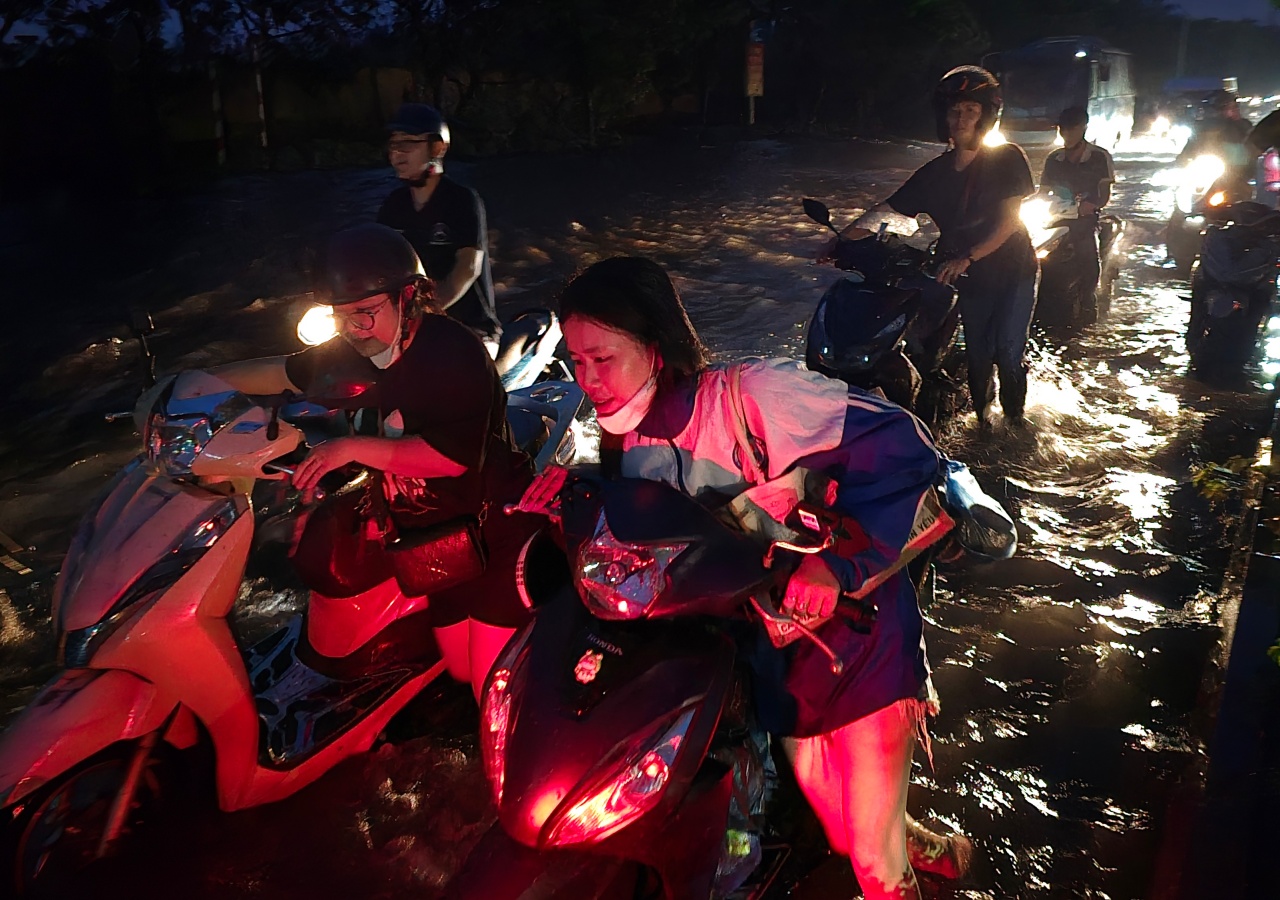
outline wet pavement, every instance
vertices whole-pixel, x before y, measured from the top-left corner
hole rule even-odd
[[[1022,545],[1015,560],[944,576],[925,633],[944,709],[933,726],[935,769],[917,764],[910,806],[916,817],[972,834],[982,859],[965,885],[927,885],[935,897],[1166,897],[1188,852],[1189,818],[1198,796],[1225,635],[1239,590],[1241,525],[1270,411],[1267,391],[1210,389],[1185,375],[1186,286],[1164,265],[1159,230],[1172,198],[1157,176],[1172,157],[1135,153],[1119,156],[1114,209],[1129,221],[1124,264],[1108,319],[1076,336],[1034,335],[1027,428],[978,433],[969,414],[941,428],[938,437],[1016,517]],[[12,387],[0,407],[8,422],[0,445],[0,530],[23,548],[10,554],[33,573],[0,572],[0,723],[8,720],[52,670],[47,589],[80,508],[136,445],[129,424],[102,425],[101,413],[127,407],[136,391],[135,352],[119,311],[136,302],[157,310],[156,348],[164,371],[296,348],[290,330],[306,284],[307,244],[337,226],[371,217],[392,181],[379,170],[228,179],[207,195],[165,207],[124,241],[133,248],[95,283],[74,328],[35,328],[3,365]],[[835,273],[807,262],[823,237],[798,209],[803,195],[825,199],[841,222],[884,195],[937,150],[924,145],[755,141],[712,147],[639,148],[587,157],[497,160],[458,168],[486,197],[494,236],[495,276],[506,311],[546,303],[573,269],[616,252],[652,255],[674,272],[695,324],[718,356],[801,353],[808,314]],[[196,809],[138,853],[112,863],[94,878],[98,895],[135,895],[141,879],[190,898],[447,896],[442,886],[491,817],[475,751],[474,706],[464,691],[440,685],[395,725],[390,742],[281,804],[231,815]],[[803,815],[788,815],[800,849],[776,894],[804,898],[854,896],[847,863],[825,857]],[[20,284],[39,284],[41,254],[31,250]]]

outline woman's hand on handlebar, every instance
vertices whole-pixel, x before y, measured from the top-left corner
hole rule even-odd
[[[339,437],[324,442],[313,449],[295,468],[292,478],[293,486],[303,494],[304,502],[310,503],[315,497],[316,488],[320,480],[330,472],[354,461],[351,440]]]
[[[552,465],[545,469],[535,477],[517,503],[508,507],[507,512],[521,512],[558,518],[560,503],[560,494],[568,479],[568,470],[564,467]]]
[[[788,581],[782,605],[782,611],[790,615],[801,618],[826,618],[833,615],[841,592],[841,586],[829,567],[818,555],[805,556]]]

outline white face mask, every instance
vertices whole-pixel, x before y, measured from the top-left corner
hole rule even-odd
[[[395,332],[397,336],[386,349],[370,357],[370,361],[379,369],[386,369],[398,359],[402,352],[402,346],[404,342],[402,337],[403,315],[402,303],[396,302],[397,316],[397,322]]]
[[[614,435],[622,435],[633,431],[648,414],[657,390],[659,367],[655,359],[650,376],[637,392],[617,411],[608,415],[598,415],[597,420],[602,430]]]

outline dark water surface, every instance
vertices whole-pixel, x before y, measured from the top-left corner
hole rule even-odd
[[[910,805],[917,816],[966,830],[979,845],[982,860],[965,886],[928,886],[938,897],[1159,897],[1186,851],[1179,839],[1205,757],[1206,722],[1234,585],[1230,578],[1246,476],[1222,475],[1210,497],[1191,480],[1206,465],[1245,467],[1259,453],[1268,397],[1262,390],[1211,390],[1185,376],[1186,288],[1163,266],[1159,229],[1171,199],[1157,176],[1170,159],[1133,154],[1119,158],[1115,207],[1129,220],[1125,265],[1108,320],[1072,339],[1035,335],[1026,430],[980,435],[965,415],[937,435],[1016,516],[1022,544],[1016,560],[949,576],[941,584],[926,633],[944,708],[933,726],[935,770],[919,765]],[[381,170],[234,178],[205,195],[131,216],[129,233],[108,234],[74,321],[63,325],[43,314],[41,284],[54,261],[40,235],[23,245],[1,226],[6,261],[16,261],[27,333],[10,332],[1,365],[11,389],[0,404],[0,531],[27,549],[11,554],[33,572],[0,571],[0,722],[8,721],[53,669],[47,592],[72,526],[93,492],[137,446],[129,425],[102,425],[102,412],[128,408],[136,391],[135,352],[119,312],[132,302],[158,309],[156,345],[164,371],[296,348],[290,329],[306,284],[306,245],[338,226],[370,217],[393,181]],[[718,355],[799,354],[809,313],[834,272],[809,264],[822,232],[798,211],[802,195],[828,199],[840,220],[885,194],[936,150],[924,145],[755,141],[726,147],[639,149],[589,157],[498,160],[460,169],[488,201],[501,303],[509,311],[546,302],[574,268],[616,253],[649,254],[671,267],[700,332]],[[491,817],[473,736],[475,708],[465,691],[439,685],[395,725],[392,743],[345,765],[289,801],[233,815],[197,811],[136,855],[112,862],[95,878],[98,894],[200,898],[435,896]],[[830,859],[809,876],[792,871],[784,885],[795,898],[853,896],[847,865]],[[246,615],[273,613],[269,597]],[[0,224],[31,212],[6,210]]]

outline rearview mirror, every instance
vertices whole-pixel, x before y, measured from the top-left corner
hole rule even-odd
[[[815,221],[830,228],[831,224],[830,212],[827,206],[822,202],[809,198],[803,198],[802,203],[803,209],[806,215]]]

